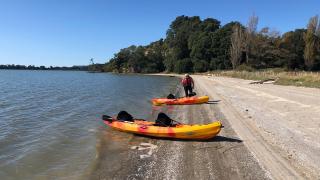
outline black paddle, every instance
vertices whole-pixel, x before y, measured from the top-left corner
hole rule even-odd
[[[106,115],[102,115],[102,120],[110,122],[114,121],[112,120],[114,119],[110,116]]]

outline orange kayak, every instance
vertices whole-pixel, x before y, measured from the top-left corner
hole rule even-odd
[[[155,123],[141,120],[134,120],[133,122],[113,120],[109,121],[105,120],[104,123],[114,129],[125,132],[143,135],[148,136],[165,138],[178,139],[209,139],[214,137],[220,132],[222,125],[219,121],[204,125],[190,125],[180,124],[173,127],[166,127],[154,126]]]
[[[160,98],[156,98],[152,99],[153,106],[154,105],[158,106],[166,104],[169,105],[185,105],[196,104],[207,103],[209,101],[209,97],[207,96],[202,96],[198,97],[195,96],[191,97],[186,97],[175,99]]]

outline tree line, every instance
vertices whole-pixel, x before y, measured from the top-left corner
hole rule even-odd
[[[246,25],[236,22],[231,22],[222,26],[220,21],[213,18],[209,18],[202,20],[197,16],[190,17],[186,16],[178,16],[171,24],[167,31],[165,39],[161,39],[146,46],[132,46],[122,49],[111,59],[105,64],[96,69],[100,71],[126,73],[126,72],[139,73],[174,72],[178,73],[193,72],[204,72],[212,70],[238,69],[247,70],[274,68],[283,68],[289,70],[320,70],[320,25],[318,16],[311,17],[305,29],[297,29],[281,34],[277,31],[266,27],[258,29],[259,18],[253,14],[249,19]]]

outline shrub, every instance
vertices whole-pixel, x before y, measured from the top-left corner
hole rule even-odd
[[[243,71],[252,72],[256,70],[250,66],[249,66],[245,64],[242,64],[235,69],[238,71]]]
[[[206,72],[208,69],[208,63],[204,60],[195,60],[193,63],[193,71],[196,72]]]

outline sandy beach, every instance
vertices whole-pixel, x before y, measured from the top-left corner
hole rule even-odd
[[[127,143],[123,145],[122,158],[114,159],[106,154],[100,153],[101,162],[91,176],[92,179],[316,179],[320,178],[320,100],[320,89],[262,84],[257,85],[249,84],[251,81],[238,79],[198,75],[194,75],[195,89],[198,95],[207,95],[211,98],[209,104],[183,106],[163,107],[162,111],[166,111],[171,117],[184,123],[197,124],[204,124],[218,120],[225,126],[217,137],[209,141],[185,141],[152,139],[121,133]],[[177,94],[182,95],[182,89],[178,89]],[[102,143],[106,143],[111,139],[106,139]]]

